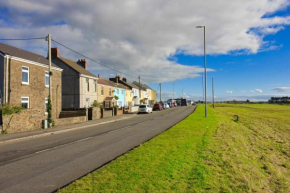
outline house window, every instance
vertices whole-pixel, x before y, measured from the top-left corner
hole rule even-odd
[[[45,73],[45,86],[48,87],[49,87],[49,73],[47,70]]]
[[[89,79],[87,77],[86,82],[86,88],[89,93]]]
[[[109,88],[109,96],[111,96],[111,88]]]
[[[121,90],[121,94],[124,95],[124,90]]]
[[[101,95],[104,95],[104,90],[102,85],[101,90]]]
[[[97,92],[97,82],[98,81],[94,80],[94,92]]]
[[[45,98],[45,113],[48,113],[48,98]]]
[[[24,108],[29,108],[29,97],[21,97],[21,106]]]
[[[23,66],[22,67],[22,83],[25,84],[29,84],[29,67]]]
[[[117,89],[117,94],[119,94],[119,89]]]
[[[118,106],[121,107],[122,107],[122,101],[118,101]]]
[[[90,99],[88,98],[86,98],[86,106],[87,108],[90,107]]]

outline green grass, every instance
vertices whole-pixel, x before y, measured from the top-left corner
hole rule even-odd
[[[273,105],[239,105],[217,104],[215,109],[208,108],[208,118],[204,118],[203,106],[199,106],[193,114],[167,131],[129,152],[107,165],[64,188],[59,192],[290,192],[290,154],[289,150],[290,128],[290,107]],[[233,115],[239,115],[240,121],[234,122]]]

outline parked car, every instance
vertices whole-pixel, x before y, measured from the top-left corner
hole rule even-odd
[[[175,107],[176,106],[175,103],[172,103],[172,107]]]
[[[168,102],[170,103],[167,103],[171,109],[172,106],[172,103]]]
[[[165,109],[169,109],[170,108],[168,104],[166,103],[164,103],[163,108]]]
[[[153,111],[157,110],[161,111],[159,110],[163,110],[163,108],[161,104],[154,104],[153,109]]]
[[[152,107],[150,105],[146,104],[147,105],[140,105],[138,111],[138,113],[148,113],[146,114],[152,113]]]

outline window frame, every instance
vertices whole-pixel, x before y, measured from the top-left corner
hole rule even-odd
[[[89,92],[89,78],[86,78],[86,91]]]
[[[101,86],[101,96],[105,95],[104,94],[104,88],[105,87]]]
[[[112,94],[112,90],[113,89],[109,88],[109,96],[113,95]]]
[[[21,96],[21,106],[24,108],[22,105],[22,104],[27,102],[27,109],[31,108],[30,107],[30,101],[29,96]],[[29,99],[27,101],[23,101],[24,98]]]
[[[45,85],[47,87],[49,87],[49,80],[50,82],[49,77],[49,71],[45,71]],[[48,77],[48,82],[46,82],[47,79],[46,78]],[[48,84],[47,85],[47,83],[48,83]]]
[[[22,84],[29,85],[30,81],[30,79],[29,75],[30,73],[29,74],[30,69],[28,66],[22,66],[22,72],[21,70],[22,74],[21,73],[22,81],[21,79],[22,83]],[[24,82],[23,79],[23,73],[27,72],[25,73],[27,73],[27,80],[28,78],[27,82]],[[28,70],[24,70],[23,68],[28,68]]]
[[[97,80],[94,80],[94,91],[96,94],[97,90]]]

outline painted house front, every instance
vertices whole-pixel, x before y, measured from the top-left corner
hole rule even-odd
[[[87,70],[87,61],[83,59],[76,62],[60,56],[59,48],[52,48],[52,61],[63,69],[62,78],[63,89],[62,92],[62,109],[77,108],[86,108],[90,107],[94,102],[98,100],[97,97],[98,96],[97,83],[98,78],[93,74]]]
[[[109,97],[114,97],[114,88],[115,84],[112,82],[108,80],[102,79],[100,75],[98,75],[98,95],[97,99],[98,98],[97,102],[101,104],[103,104],[106,98]]]

